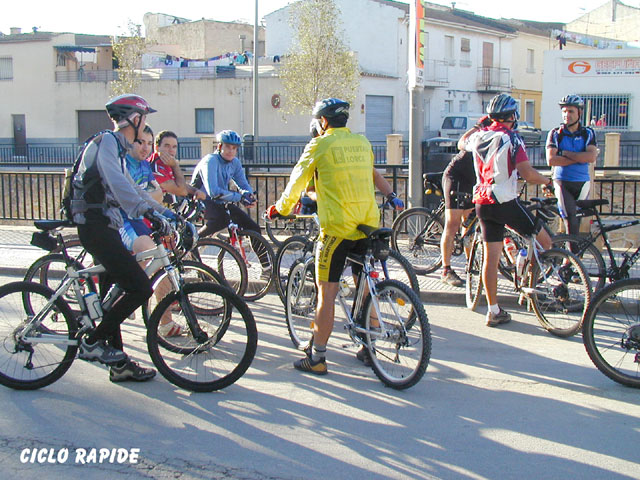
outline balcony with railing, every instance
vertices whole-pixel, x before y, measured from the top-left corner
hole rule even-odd
[[[424,68],[424,86],[427,87],[448,86],[449,82],[448,75],[449,69],[449,65],[447,61],[439,60],[426,60]]]
[[[510,91],[511,87],[510,69],[506,68],[486,67],[478,67],[477,83],[477,87],[479,91],[495,93],[499,92]]]

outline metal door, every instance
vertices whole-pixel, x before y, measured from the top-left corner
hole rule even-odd
[[[387,134],[393,134],[393,96],[388,96],[366,95],[366,105],[365,110],[366,114],[365,123],[365,135],[371,141],[385,141]]]
[[[12,117],[13,127],[14,147],[15,151],[14,155],[21,157],[27,157],[26,126],[26,120],[24,114],[13,114]]]

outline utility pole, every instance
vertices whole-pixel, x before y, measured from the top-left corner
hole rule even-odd
[[[410,108],[409,143],[409,168],[408,199],[410,207],[422,206],[423,200],[423,189],[422,138],[424,130],[424,89],[423,85],[424,81],[425,40],[426,18],[426,0],[414,0],[410,6],[410,23],[409,39],[410,45],[408,63],[409,69],[408,76]]]
[[[253,48],[254,59],[253,66],[253,135],[254,147],[255,149],[255,144],[258,140],[259,133],[258,126],[259,125],[258,120],[259,117],[258,112],[258,27],[259,29],[258,20],[258,0],[255,0],[255,12]]]

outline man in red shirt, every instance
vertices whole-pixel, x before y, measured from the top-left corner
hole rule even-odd
[[[206,199],[206,194],[187,183],[176,156],[178,147],[178,140],[177,135],[173,132],[164,130],[158,134],[155,141],[156,151],[150,159],[154,174],[156,179],[163,191],[167,194],[181,196],[194,195],[198,199],[202,200]]]

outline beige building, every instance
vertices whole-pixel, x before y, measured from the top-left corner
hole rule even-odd
[[[640,8],[626,5],[618,0],[610,0],[599,7],[585,14],[565,26],[567,31],[614,39],[626,42],[640,42]]]
[[[253,37],[254,26],[244,23],[226,22],[204,19],[193,21],[161,13],[146,13],[143,19],[145,27],[145,36],[150,45],[150,51],[161,52],[177,57],[205,60],[227,52],[254,52]],[[257,56],[263,56],[265,51],[265,31],[263,27],[259,27]]]

